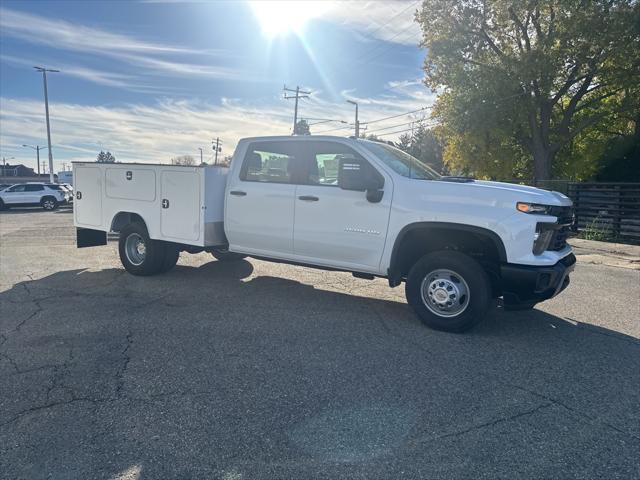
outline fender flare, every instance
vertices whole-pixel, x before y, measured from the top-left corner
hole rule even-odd
[[[427,221],[423,222],[417,222],[409,224],[403,227],[396,237],[392,251],[389,265],[388,274],[389,282],[391,286],[396,286],[400,284],[401,280],[401,273],[397,265],[400,247],[407,234],[416,230],[438,230],[451,229],[463,232],[471,233],[486,237],[491,240],[497,251],[500,262],[505,263],[507,262],[506,250],[503,241],[495,232],[485,228],[471,225],[462,224],[447,222],[438,222]]]

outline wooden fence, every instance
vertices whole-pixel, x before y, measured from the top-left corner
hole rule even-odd
[[[567,186],[566,194],[574,201],[575,217],[574,229],[588,233],[597,239],[620,241],[632,243],[640,243],[640,183],[570,182]]]

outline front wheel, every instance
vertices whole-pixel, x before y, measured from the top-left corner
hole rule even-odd
[[[452,332],[462,332],[471,328],[484,318],[491,304],[491,282],[483,268],[472,258],[459,252],[449,251],[440,251],[424,255],[411,269],[407,278],[405,292],[408,303],[412,307],[423,323],[434,329]]]
[[[146,227],[138,223],[132,223],[127,225],[121,230],[119,238],[119,256],[124,267],[129,273],[139,276],[149,276],[162,272],[166,249],[162,242],[150,239]]]

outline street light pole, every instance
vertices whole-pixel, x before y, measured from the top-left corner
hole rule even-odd
[[[354,101],[350,100],[347,100],[347,104],[348,103],[355,105],[355,137],[359,139],[360,123],[359,125],[358,110],[358,103]]]
[[[203,160],[203,149],[200,147],[198,147],[198,148],[200,152],[201,164],[202,166]]]
[[[43,67],[35,66],[35,69],[43,74],[44,93],[45,103],[46,122],[47,130],[48,152],[49,166],[50,182],[54,184],[53,163],[53,159],[51,145],[50,125],[49,114],[48,98],[47,81],[46,72],[59,72],[59,70],[47,69]]]

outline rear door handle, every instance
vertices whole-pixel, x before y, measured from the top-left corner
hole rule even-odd
[[[230,195],[239,196],[246,196],[247,194],[246,192],[242,191],[230,191]]]
[[[298,197],[299,200],[308,201],[318,201],[319,199],[318,197],[314,196],[307,195],[303,195]]]

